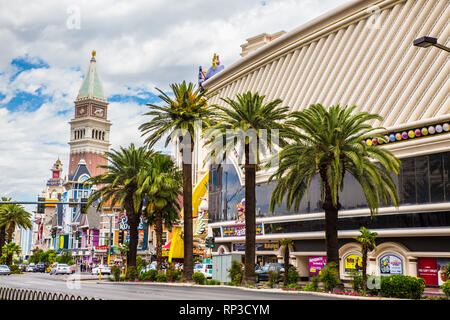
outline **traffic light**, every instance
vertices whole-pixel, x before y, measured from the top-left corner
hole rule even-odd
[[[109,251],[109,255],[113,255],[114,253],[114,248],[111,246]]]
[[[87,203],[88,199],[86,198],[81,198],[80,207],[81,213],[83,214],[87,213]]]
[[[76,240],[80,240],[81,239],[81,235],[82,235],[81,231],[76,231]]]
[[[42,214],[46,213],[45,212],[45,204],[43,203],[38,203],[37,209],[37,213]],[[38,197],[38,202],[45,202],[45,198],[41,197]]]
[[[210,248],[214,248],[215,244],[215,240],[214,237],[208,237],[205,239],[206,243],[206,247]]]
[[[123,230],[120,230],[119,233],[118,241],[121,245],[123,242]]]
[[[52,238],[56,238],[56,231],[57,231],[55,227],[54,226],[51,230],[51,232]]]

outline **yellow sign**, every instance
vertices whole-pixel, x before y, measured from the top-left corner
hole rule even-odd
[[[358,271],[361,270],[362,266],[362,257],[359,255],[355,254],[351,254],[351,255],[346,256],[344,263],[345,271],[346,272]]]
[[[171,262],[173,258],[184,258],[184,242],[182,238],[181,237],[182,228],[180,227],[174,227],[174,231],[173,233],[172,240],[168,257],[169,264]]]
[[[200,198],[205,197],[207,191],[207,187],[209,180],[209,173],[210,172],[206,173],[195,187],[192,194],[192,217],[196,219],[198,212],[198,207],[200,206],[202,199]],[[181,212],[181,216],[183,219],[184,215],[184,211],[182,208]]]

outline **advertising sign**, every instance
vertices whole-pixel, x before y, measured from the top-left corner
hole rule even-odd
[[[402,259],[394,255],[384,255],[380,260],[380,274],[382,275],[386,275],[403,274],[403,263]]]
[[[255,251],[277,251],[279,248],[279,244],[277,243],[256,243],[255,246]],[[237,244],[233,244],[233,251],[245,251],[245,244],[243,243],[235,243]]]
[[[445,275],[444,272],[447,267],[450,263],[450,259],[448,258],[438,258],[437,260],[438,278],[438,285],[440,286],[445,282],[450,279],[450,278]]]
[[[245,225],[239,225],[235,226],[226,226],[222,227],[223,231],[223,237],[232,237],[245,236]],[[260,224],[256,224],[256,236],[263,235],[263,228],[262,223],[258,223]]]
[[[418,261],[418,275],[419,277],[424,279],[426,285],[438,285],[438,268],[437,259],[435,258],[419,258]]]
[[[122,215],[118,220],[119,226],[119,230],[129,230],[129,226],[127,222],[128,222],[128,218],[126,215]],[[138,226],[138,230],[144,230],[145,228],[145,223],[143,220],[142,215],[140,218],[140,222]]]
[[[345,273],[349,273],[362,270],[362,259],[361,255],[357,254],[349,254],[351,255],[347,255],[344,260],[344,269]]]
[[[321,270],[325,268],[327,259],[326,256],[310,256],[309,259],[309,275],[310,277],[317,276]]]

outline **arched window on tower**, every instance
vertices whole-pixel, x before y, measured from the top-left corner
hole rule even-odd
[[[102,140],[106,140],[104,139],[105,137],[105,133],[103,130],[102,135]]]

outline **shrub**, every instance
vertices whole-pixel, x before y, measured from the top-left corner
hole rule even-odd
[[[306,291],[318,291],[318,287],[317,287],[312,283],[310,283],[306,285],[305,286],[303,290]]]
[[[129,266],[127,272],[127,279],[130,281],[135,281],[138,275],[136,269],[137,268],[133,266]]]
[[[288,284],[295,284],[300,280],[300,276],[295,267],[291,266],[288,270]]]
[[[280,274],[277,272],[270,270],[268,271],[269,285],[272,289],[273,287],[273,285],[278,283],[280,279]]]
[[[363,289],[363,280],[361,275],[360,272],[356,271],[354,271],[350,273],[351,281],[350,279],[350,284],[351,284],[354,291],[357,292]]]
[[[334,262],[329,262],[326,267],[319,272],[319,278],[321,282],[323,282],[324,287],[326,291],[331,292],[341,283],[339,277],[339,273],[337,269],[337,264]]]
[[[447,299],[450,299],[450,280],[447,280],[441,287],[441,288],[445,295],[446,295]]]
[[[240,285],[242,281],[243,276],[243,272],[241,264],[237,261],[234,260],[233,259],[231,268],[227,270],[229,274],[228,275],[230,278],[233,285]]]
[[[205,278],[204,274],[199,272],[195,272],[192,277],[193,281],[197,284],[203,285],[204,283],[205,285]]]
[[[19,274],[21,273],[20,269],[18,265],[10,265],[9,267],[11,275],[12,274]]]
[[[175,270],[170,270],[170,269],[166,271],[167,280],[170,281],[176,281],[180,279],[182,274],[181,271]]]
[[[381,278],[381,295],[384,297],[404,298],[411,299],[420,299],[424,291],[425,287],[425,279],[410,276],[400,275],[393,275],[391,276],[386,276]]]
[[[119,281],[120,279],[120,274],[121,272],[119,267],[114,265],[114,266],[111,267],[111,272],[113,276],[114,280],[115,281]]]
[[[156,277],[158,273],[156,270],[150,270],[146,272],[139,275],[139,280],[144,281],[156,281]]]
[[[159,282],[167,282],[167,278],[166,274],[162,273],[158,273],[156,276],[156,281]]]
[[[211,280],[207,280],[206,283],[208,285],[219,285],[222,283],[218,280],[210,279]]]

